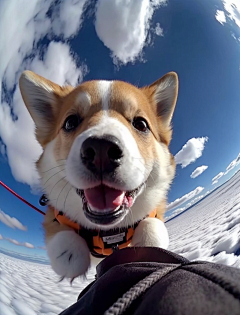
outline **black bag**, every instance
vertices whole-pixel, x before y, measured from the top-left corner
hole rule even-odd
[[[80,294],[77,302],[61,313],[61,315],[133,315],[240,315],[240,269],[212,263],[200,261],[190,262],[186,259],[180,256],[165,250],[158,248],[148,248],[126,248],[118,251],[103,260],[97,267],[97,273],[96,280],[87,286]]]

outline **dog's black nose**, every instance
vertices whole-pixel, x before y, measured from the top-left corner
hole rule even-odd
[[[114,171],[121,163],[122,158],[123,154],[122,146],[120,142],[115,136],[110,135],[106,135],[100,138],[96,137],[90,137],[85,140],[82,145],[80,153],[83,164],[90,170],[94,172],[101,173],[109,173]]]

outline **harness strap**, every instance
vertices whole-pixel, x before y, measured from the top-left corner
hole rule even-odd
[[[79,231],[81,227],[80,226],[79,224],[71,220],[65,215],[64,216],[63,212],[56,210],[58,209],[53,208],[50,206],[48,206],[54,210],[55,219],[61,224],[66,225],[72,228],[77,231]]]
[[[85,239],[88,245],[90,251],[93,256],[101,258],[108,256],[115,250],[121,249],[126,247],[130,244],[135,230],[139,223],[139,222],[135,223],[133,227],[112,229],[108,231],[89,230],[82,227],[77,223],[71,220],[65,215],[60,211],[60,212],[56,209],[52,208],[54,211],[55,216],[55,220],[61,224],[66,225],[74,229],[79,235]],[[157,216],[157,210],[153,210],[148,216],[153,218]]]

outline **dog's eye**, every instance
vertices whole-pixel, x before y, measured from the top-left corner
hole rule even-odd
[[[135,128],[140,131],[145,133],[149,131],[149,127],[148,124],[144,118],[140,117],[136,117],[133,121],[132,124],[134,127]]]
[[[76,115],[72,115],[68,117],[67,118],[64,123],[63,125],[63,129],[68,132],[72,131],[77,128],[80,123],[80,120],[78,116]]]

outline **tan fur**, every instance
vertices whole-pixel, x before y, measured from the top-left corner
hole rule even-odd
[[[161,118],[157,116],[152,96],[152,92],[149,92],[147,88],[139,89],[131,85],[124,82],[116,81],[113,86],[112,91],[111,103],[110,108],[109,106],[110,111],[109,115],[116,118],[120,121],[129,129],[136,141],[138,145],[140,151],[145,161],[150,158],[152,158],[155,154],[154,138],[159,142],[161,141],[167,145],[169,144],[171,139],[172,133],[170,126],[164,126],[161,121]],[[146,137],[138,132],[133,128],[129,122],[136,116],[140,116],[146,119],[152,132],[151,137]],[[147,146],[148,150],[145,150]]]

